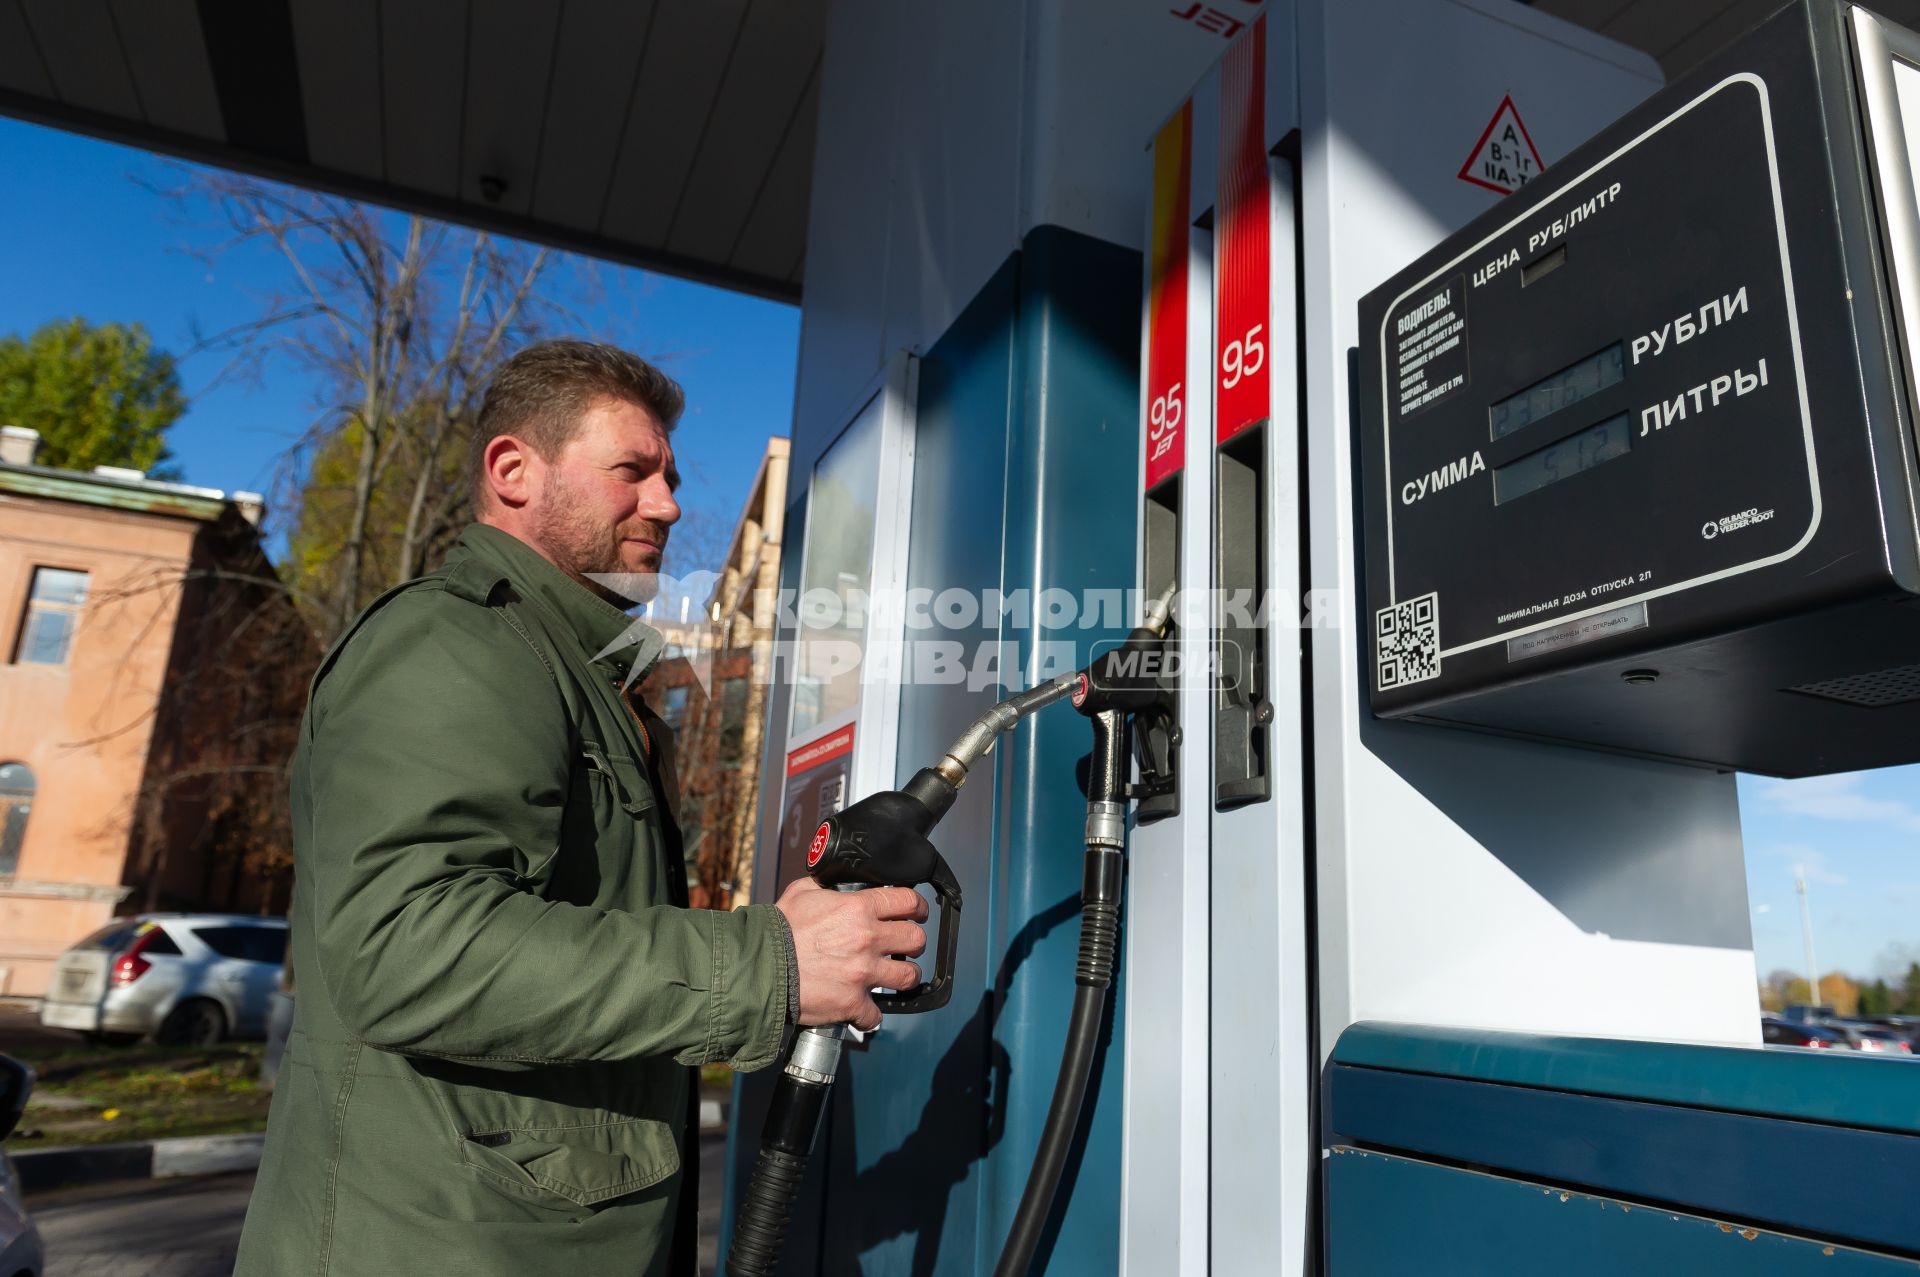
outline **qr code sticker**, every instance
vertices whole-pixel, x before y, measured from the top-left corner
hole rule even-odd
[[[1440,672],[1440,653],[1437,593],[1429,593],[1379,610],[1376,616],[1376,687],[1382,691],[1437,677]]]

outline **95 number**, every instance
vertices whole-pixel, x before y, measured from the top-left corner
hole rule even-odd
[[[1154,399],[1150,405],[1149,412],[1150,437],[1157,440],[1165,433],[1179,428],[1183,414],[1183,405],[1181,395],[1182,383],[1174,383],[1166,393]]]
[[[1265,344],[1261,336],[1264,327],[1262,323],[1253,325],[1242,338],[1229,342],[1221,351],[1222,388],[1230,389],[1237,385],[1243,377],[1257,374],[1265,365]]]

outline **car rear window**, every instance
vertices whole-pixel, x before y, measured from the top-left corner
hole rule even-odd
[[[287,932],[284,928],[263,926],[204,926],[194,928],[195,935],[222,957],[273,964],[283,963],[287,941]]]
[[[130,920],[120,920],[100,928],[75,944],[74,949],[85,949],[116,950],[131,942],[141,924]]]
[[[170,955],[179,956],[182,952],[170,934],[160,924],[149,924],[149,928],[139,933],[147,938],[142,950],[143,954],[152,955]]]

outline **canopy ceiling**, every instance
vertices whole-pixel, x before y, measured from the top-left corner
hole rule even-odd
[[[827,0],[0,0],[0,112],[221,165],[329,189],[757,294],[796,300],[802,290],[807,209]],[[1537,7],[1651,53],[1673,76],[1777,7],[1780,0],[1539,0]],[[1872,6],[1896,21],[1920,25],[1920,0],[1885,0]]]

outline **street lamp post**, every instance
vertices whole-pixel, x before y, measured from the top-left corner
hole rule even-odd
[[[1809,1002],[1813,1007],[1821,1004],[1807,886],[1803,867],[1796,867],[1796,889],[1799,899],[1809,991]]]

